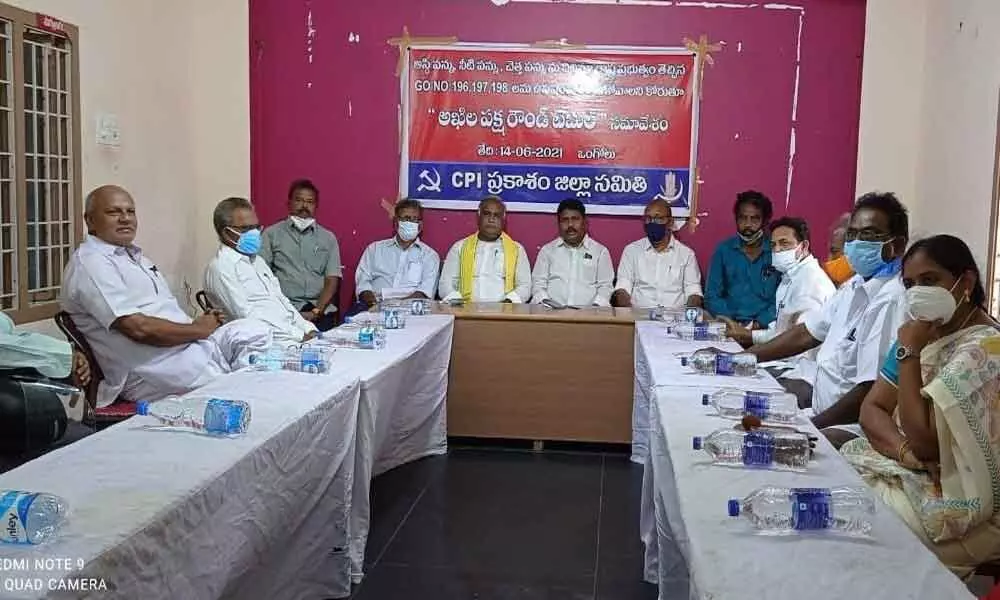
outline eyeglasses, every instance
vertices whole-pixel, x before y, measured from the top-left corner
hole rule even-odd
[[[260,230],[261,228],[259,224],[255,225],[235,226],[230,226],[229,228],[236,232],[243,233],[255,230]]]
[[[894,239],[893,234],[871,229],[855,230],[849,229],[844,232],[844,238],[845,242],[855,241],[878,242],[885,242]]]
[[[405,216],[401,217],[397,217],[397,221],[402,222],[410,222],[419,224],[423,221],[420,217]]]
[[[644,217],[644,223],[648,224],[652,223],[665,225],[669,223],[670,219],[669,217]]]

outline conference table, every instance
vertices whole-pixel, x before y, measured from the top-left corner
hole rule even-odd
[[[451,307],[444,305],[438,310],[455,316],[448,404],[448,435],[458,437],[618,443],[629,444],[632,438],[632,399],[629,393],[634,379],[634,322],[643,311],[610,308],[552,309],[540,304],[480,303]]]
[[[797,427],[818,437],[814,460],[806,473],[715,467],[707,453],[692,449],[692,438],[734,426],[735,421],[720,418],[701,402],[702,396],[724,387],[764,391],[781,389],[775,380],[763,370],[754,378],[718,377],[692,374],[680,366],[677,357],[707,344],[673,340],[658,323],[638,323],[636,327],[638,354],[648,362],[641,382],[649,392],[649,452],[645,455],[639,533],[645,548],[644,579],[659,586],[661,598],[687,595],[693,599],[726,598],[766,598],[772,600],[811,598],[921,599],[934,600],[973,598],[965,585],[939,562],[889,507],[878,501],[871,539],[815,535],[779,537],[756,534],[745,520],[728,517],[727,503],[732,497],[741,499],[762,486],[807,487],[865,486],[859,476],[806,418]],[[712,344],[724,350],[737,350],[734,343]]]

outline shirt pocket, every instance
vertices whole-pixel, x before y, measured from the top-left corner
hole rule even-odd
[[[320,246],[316,247],[315,251],[306,255],[305,262],[310,272],[322,276],[326,276],[326,268],[329,261],[331,252],[329,248]]]
[[[415,260],[408,261],[408,263],[404,271],[404,275],[403,284],[409,286],[416,286],[420,284],[422,276],[422,266],[420,262]]]

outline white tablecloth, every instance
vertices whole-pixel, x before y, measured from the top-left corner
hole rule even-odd
[[[51,544],[37,547],[0,546],[0,560],[42,557],[71,560],[69,568],[0,569],[0,597],[85,597],[153,600],[321,598],[348,595],[348,526],[360,384],[355,376],[321,376],[292,373],[238,373],[224,376],[196,393],[246,400],[252,405],[252,419],[247,435],[232,439],[209,438],[188,433],[144,430],[142,426],[156,421],[148,417],[135,417],[0,476],[0,488],[50,492],[66,498],[71,508],[69,523]],[[82,578],[100,581],[109,589],[89,593],[49,591],[50,586]],[[22,588],[37,579],[42,590],[29,592]]]
[[[661,597],[678,588],[688,589],[692,599],[716,599],[743,598],[841,600],[854,598],[895,600],[910,599],[942,600],[972,597],[963,583],[950,573],[889,508],[880,502],[874,520],[873,541],[817,536],[768,537],[753,534],[748,521],[727,517],[727,500],[744,497],[761,486],[814,487],[864,485],[857,474],[807,421],[798,427],[818,434],[816,457],[807,473],[733,469],[711,466],[708,453],[692,450],[692,437],[736,424],[731,420],[720,419],[700,404],[701,395],[718,387],[688,388],[668,386],[657,388],[652,413],[654,432],[650,456],[644,469],[642,537],[647,546],[646,579],[660,584]]]
[[[650,437],[650,408],[655,386],[669,385],[685,387],[720,387],[716,377],[696,374],[688,367],[681,366],[681,358],[707,346],[713,346],[726,351],[738,352],[742,349],[733,341],[711,343],[680,340],[668,333],[663,322],[647,321],[636,321],[634,399],[633,410],[632,461],[643,464],[648,453]],[[725,377],[725,384],[746,390],[769,391],[782,389],[773,377],[762,371],[759,377]]]
[[[350,553],[352,581],[359,582],[363,576],[364,553],[369,530],[371,478],[385,471],[428,455],[441,454],[447,452],[446,399],[454,320],[452,315],[428,315],[408,318],[405,329],[387,331],[387,346],[382,350],[338,350],[334,359],[335,371],[360,378],[362,384],[352,508]]]

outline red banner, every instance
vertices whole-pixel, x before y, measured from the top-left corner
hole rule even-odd
[[[568,196],[577,196],[600,212],[619,214],[636,212],[655,196],[669,200],[683,217],[689,202],[694,159],[697,106],[695,56],[687,50],[599,49],[557,51],[481,47],[411,48],[403,83],[406,145],[403,153],[402,192],[431,206],[466,208],[488,194],[500,194],[514,209],[544,211]]]

